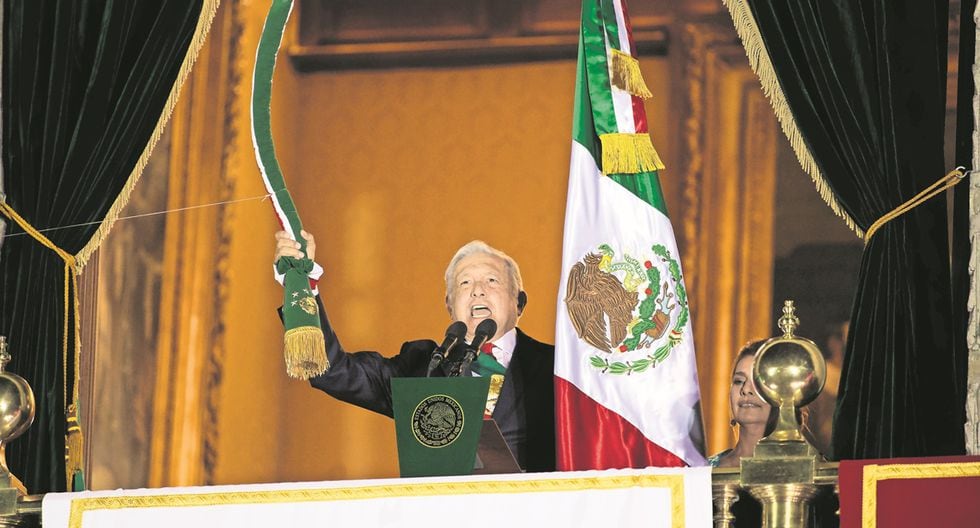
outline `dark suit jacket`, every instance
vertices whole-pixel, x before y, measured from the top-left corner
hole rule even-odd
[[[553,382],[554,346],[539,342],[517,329],[517,341],[493,415],[515,457],[523,469],[534,472],[555,471],[554,389]],[[393,413],[390,379],[394,377],[424,377],[436,343],[431,340],[410,341],[403,344],[398,355],[388,358],[376,352],[366,351],[351,353],[345,353],[321,306],[321,319],[330,367],[326,373],[310,380],[312,386],[340,400],[392,417]],[[433,375],[445,375],[439,371]]]

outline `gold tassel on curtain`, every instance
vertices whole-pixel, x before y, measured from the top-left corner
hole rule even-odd
[[[77,277],[88,260],[104,239],[128,201],[132,190],[149,161],[149,157],[160,138],[174,108],[180,91],[203,45],[219,4],[219,0],[203,0],[202,10],[192,39],[168,98],[149,140],[123,188],[96,232],[86,245],[75,255],[71,255],[55,245],[4,202],[0,202],[0,212],[15,222],[36,240],[56,253],[65,262],[64,335],[64,399],[66,407],[66,430],[65,449],[67,490],[79,490],[84,488],[83,434],[81,426],[79,402],[80,356],[80,321],[77,292]],[[68,322],[70,306],[74,306],[74,326],[75,330],[74,351],[74,390],[70,401],[67,392],[67,364],[69,356],[69,335]]]
[[[64,273],[63,352],[63,398],[66,408],[66,474],[67,489],[73,490],[73,484],[76,475],[81,475],[83,466],[83,440],[78,418],[80,345],[79,328],[80,317],[78,308],[77,281],[78,270],[76,264],[75,257],[55,245],[15,211],[14,209],[4,202],[0,202],[0,212],[18,224],[24,231],[41,244],[55,252],[65,263]],[[69,320],[71,307],[74,307],[74,325],[75,331],[73,352],[74,364],[74,379],[72,399],[68,400],[68,373],[67,369],[69,354]]]

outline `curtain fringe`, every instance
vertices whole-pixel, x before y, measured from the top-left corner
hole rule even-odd
[[[128,203],[132,192],[142,173],[148,164],[151,153],[160,139],[176,105],[182,88],[203,46],[221,0],[203,0],[201,14],[189,47],[167,100],[151,136],[130,176],[105,217],[93,236],[75,256],[78,273],[82,271],[88,261],[104,240],[124,208]]]
[[[738,35],[746,52],[752,69],[760,80],[764,94],[768,98],[783,132],[788,139],[802,167],[810,176],[822,198],[837,216],[841,217],[849,228],[855,232],[858,237],[864,238],[864,232],[841,206],[812,156],[796,123],[782,90],[755,20],[745,0],[721,0],[728,9]]]

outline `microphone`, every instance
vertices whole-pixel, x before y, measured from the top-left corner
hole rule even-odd
[[[484,319],[477,327],[472,342],[466,346],[466,351],[464,357],[455,370],[455,376],[460,376],[465,371],[469,369],[469,365],[474,361],[480,349],[497,331],[497,323],[492,319]]]
[[[456,321],[447,328],[444,341],[433,350],[429,365],[427,369],[426,377],[430,377],[435,368],[439,365],[454,347],[460,342],[464,340],[467,330],[467,326],[462,321]]]

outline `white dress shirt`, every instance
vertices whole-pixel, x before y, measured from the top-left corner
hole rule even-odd
[[[516,345],[516,328],[513,328],[491,344],[494,346],[492,352],[495,359],[506,369],[511,361]]]

